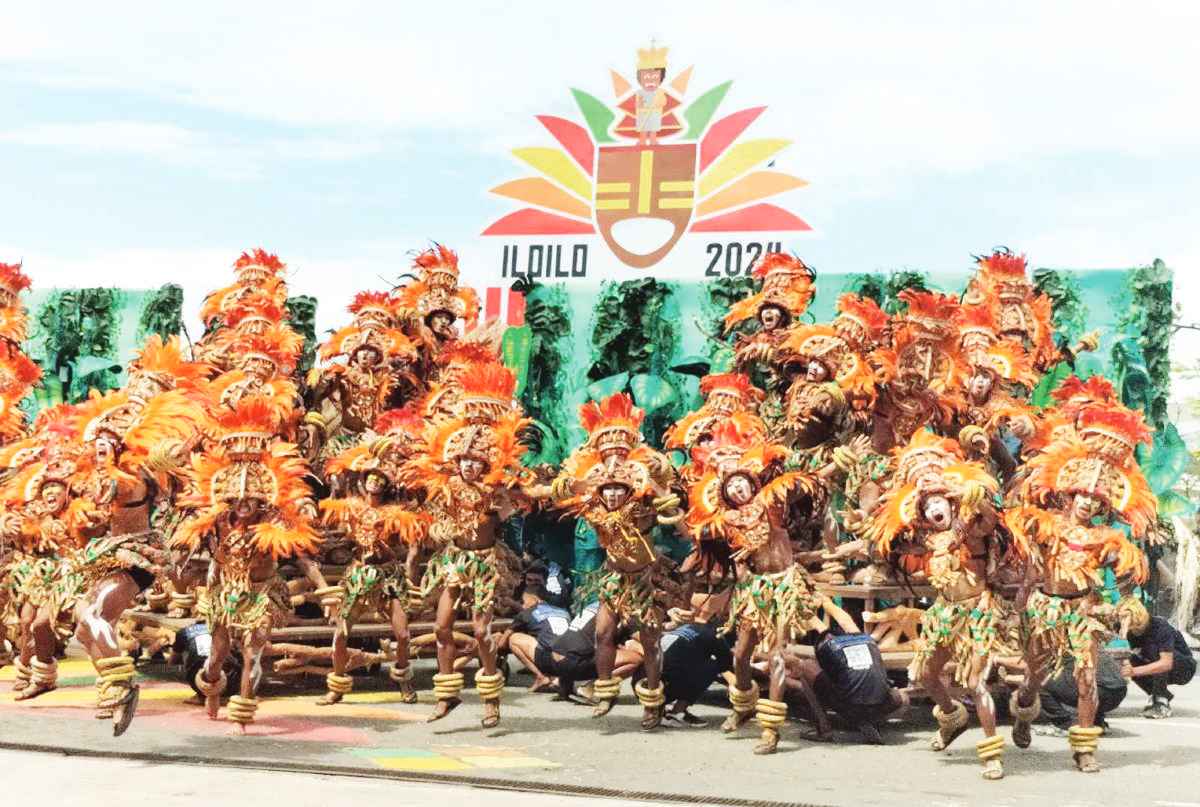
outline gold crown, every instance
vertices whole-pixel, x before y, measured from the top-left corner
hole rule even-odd
[[[666,69],[668,48],[656,48],[652,45],[646,49],[638,49],[637,54],[638,54],[637,71],[649,69]]]

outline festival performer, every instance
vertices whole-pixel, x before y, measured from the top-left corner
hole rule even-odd
[[[323,448],[322,455],[329,456],[350,447],[359,436],[370,429],[379,415],[388,408],[401,377],[407,377],[406,386],[411,390],[418,385],[417,379],[403,368],[417,363],[418,348],[399,328],[379,326],[372,319],[366,327],[353,324],[339,330],[319,349],[318,356],[324,361],[344,357],[347,361],[312,369],[309,380],[311,407],[303,421],[306,428],[317,427],[316,439],[308,442]]]
[[[280,435],[291,436],[301,409],[298,388],[291,378],[298,356],[299,346],[295,340],[295,331],[283,324],[276,324],[260,333],[244,336],[229,346],[233,368],[220,374],[210,383],[209,392],[214,407],[235,408],[241,401],[258,397],[269,399],[288,417],[280,422]]]
[[[497,640],[492,631],[493,605],[501,575],[498,536],[499,525],[513,514],[529,508],[532,474],[519,464],[525,449],[520,436],[528,424],[514,398],[517,378],[503,366],[490,366],[462,379],[462,395],[454,418],[429,421],[422,450],[403,467],[402,483],[423,493],[425,511],[430,517],[429,539],[441,548],[428,564],[421,591],[423,599],[437,593],[436,630],[438,669],[433,681],[438,704],[429,721],[442,719],[459,705],[465,676],[455,670],[456,649],[453,629],[456,611],[461,607],[470,610],[480,666],[474,681],[484,705],[483,728],[498,726],[504,679],[497,666]]]
[[[327,693],[318,701],[319,705],[337,704],[352,690],[353,680],[346,672],[349,660],[348,637],[353,624],[366,614],[376,612],[389,616],[397,645],[396,658],[390,677],[400,686],[403,703],[417,702],[409,660],[408,608],[411,588],[416,574],[417,546],[423,539],[428,528],[429,515],[409,510],[407,505],[393,498],[391,481],[379,459],[369,446],[357,446],[336,457],[336,462],[361,478],[357,491],[347,496],[322,500],[319,504],[324,524],[347,533],[356,555],[343,574],[339,585],[316,592],[326,601],[333,602],[332,617],[335,627],[332,658],[333,670],[326,677]]]
[[[73,485],[74,504],[86,524],[87,545],[67,559],[65,573],[74,596],[79,598],[77,637],[88,653],[98,673],[98,711],[102,717],[112,716],[114,736],[122,734],[132,721],[139,697],[133,659],[119,650],[115,626],[123,612],[161,575],[170,560],[160,532],[152,525],[152,511],[159,491],[169,486],[167,475],[187,462],[190,450],[203,425],[205,416],[196,401],[181,390],[162,391],[162,386],[149,387],[145,351],[131,377],[133,392],[117,391],[94,397],[78,407],[78,432],[93,454],[82,463]],[[160,384],[174,384],[174,377],[157,378]],[[150,348],[162,348],[161,342],[153,341]],[[159,389],[148,398],[141,397],[152,389]]]
[[[686,415],[666,430],[663,436],[664,449],[684,453],[685,461],[679,472],[685,487],[698,479],[700,471],[691,460],[693,448],[707,444],[712,438],[712,432],[717,424],[731,417],[737,417],[743,421],[745,428],[755,429],[765,436],[768,429],[756,413],[758,405],[764,398],[763,391],[753,385],[745,374],[739,373],[706,374],[700,381],[699,388],[704,400],[700,407]]]
[[[10,607],[19,620],[13,691],[15,701],[27,700],[57,688],[56,631],[63,628],[69,638],[70,615],[74,602],[64,585],[61,559],[82,543],[75,514],[70,511],[68,485],[75,466],[68,460],[51,463],[35,463],[25,468],[6,483],[3,493],[4,512],[0,519],[1,540],[14,548],[7,570],[10,589]]]
[[[939,293],[906,289],[900,293],[899,299],[907,304],[908,310],[895,324],[890,345],[877,349],[872,356],[884,388],[875,411],[873,441],[876,452],[885,453],[894,447],[905,445],[918,430],[928,425],[938,431],[947,429],[962,403],[958,393],[961,365],[958,359],[958,335],[955,321],[959,305],[957,298]]]
[[[1072,363],[1079,353],[1096,349],[1100,338],[1097,330],[1087,334],[1073,346],[1057,343],[1052,320],[1052,302],[1048,295],[1038,292],[1028,279],[1026,257],[998,248],[989,255],[977,257],[978,268],[963,302],[969,305],[984,305],[990,309],[1001,339],[1019,344],[1029,355],[1035,370],[1041,375],[1061,361]]]
[[[975,746],[986,780],[1003,778],[1003,738],[996,733],[995,709],[987,684],[1002,635],[1004,612],[991,587],[989,577],[1000,556],[995,533],[999,518],[992,501],[1000,485],[981,463],[967,461],[956,442],[922,430],[895,454],[896,473],[872,516],[869,532],[877,552],[886,558],[896,551],[924,554],[930,582],[937,590],[937,599],[923,612],[916,654],[908,675],[921,682],[935,702],[933,713],[940,727],[930,742],[934,751],[944,750],[968,727],[968,709],[951,696],[941,676],[947,664],[954,662],[954,682],[969,691],[986,738]]]
[[[777,441],[794,449],[792,463],[808,470],[818,470],[830,461],[836,449],[855,435],[855,423],[850,416],[852,399],[870,407],[876,396],[874,373],[865,356],[851,347],[834,327],[826,325],[802,325],[792,328],[779,353],[789,366],[799,367],[799,373],[787,389],[783,417],[776,426],[774,436]]]
[[[1030,389],[1037,384],[1038,377],[1023,349],[1015,343],[997,341],[986,348],[972,350],[963,357],[969,368],[964,380],[963,397],[966,405],[957,413],[958,438],[965,452],[974,460],[983,462],[998,480],[1011,480],[1019,463],[1004,438],[1009,435],[1024,441],[1034,435],[1035,425],[1033,412],[1025,402],[1010,392],[1015,384]]]
[[[468,330],[475,326],[480,310],[478,295],[471,287],[459,287],[459,270],[457,253],[445,246],[439,244],[417,255],[413,264],[418,273],[418,279],[396,290],[394,294],[398,314],[409,321],[411,330],[408,335],[422,345],[426,367],[430,366],[444,347],[455,342],[459,337],[458,325]]]
[[[430,367],[426,376],[427,392],[419,399],[418,406],[424,417],[432,419],[454,418],[463,394],[462,380],[487,368],[502,366],[498,351],[489,344],[459,340],[443,347]]]
[[[776,406],[782,391],[777,389],[781,382],[777,352],[788,335],[788,330],[808,307],[815,294],[815,273],[798,258],[781,253],[767,253],[755,265],[751,276],[762,283],[761,290],[733,304],[723,320],[726,334],[748,320],[756,320],[759,328],[751,334],[739,333],[734,346],[734,370],[748,375],[767,391],[769,397],[774,394]]]
[[[636,128],[639,146],[658,146],[658,134],[662,127],[662,117],[666,103],[666,94],[660,85],[665,80],[668,48],[655,48],[653,44],[647,49],[638,49],[638,55],[636,76],[639,89],[635,91]]]
[[[728,733],[736,730],[756,714],[763,733],[753,753],[763,755],[776,752],[782,724],[786,721],[784,648],[792,639],[808,632],[822,602],[803,568],[794,562],[786,524],[792,499],[803,498],[812,501],[822,499],[820,482],[813,473],[781,471],[789,450],[779,444],[739,430],[733,422],[717,424],[710,445],[694,449],[704,467],[703,475],[688,492],[687,530],[696,541],[725,541],[733,551],[739,578],[730,607],[729,629],[738,629],[733,661],[736,685],[728,690],[733,712],[721,728]],[[769,698],[760,698],[758,685],[752,680],[751,663],[756,647],[766,656],[769,676]],[[810,688],[802,684],[801,688],[815,715],[821,712]]]
[[[204,667],[196,674],[195,685],[204,695],[209,719],[217,719],[226,682],[223,667],[234,643],[240,647],[243,663],[239,694],[230,699],[229,717],[244,732],[259,707],[255,692],[262,674],[262,655],[272,627],[281,623],[291,611],[286,589],[276,570],[279,558],[315,553],[321,541],[312,524],[315,507],[305,478],[310,471],[293,445],[278,441],[282,413],[266,399],[252,398],[215,412],[212,427],[215,444],[192,456],[189,492],[180,498],[180,505],[192,511],[176,532],[172,543],[193,552],[205,546],[211,554],[207,589],[198,608],[212,635],[212,651]]]
[[[205,326],[205,333],[196,345],[196,356],[222,370],[230,369],[226,362],[232,355],[227,351],[232,339],[226,330],[242,331],[235,337],[248,336],[265,323],[281,322],[288,295],[287,285],[283,276],[287,268],[276,255],[257,248],[251,251],[242,253],[234,264],[235,283],[207,294],[200,311],[200,317]],[[242,309],[237,315],[232,314],[236,309]]]
[[[1068,738],[1077,770],[1090,773],[1100,770],[1095,754],[1102,729],[1094,724],[1097,704],[1096,661],[1103,640],[1113,630],[1104,622],[1105,610],[1099,592],[1104,582],[1103,568],[1110,565],[1117,577],[1143,583],[1148,572],[1144,554],[1123,531],[1108,526],[1114,519],[1126,523],[1134,539],[1141,539],[1156,521],[1157,503],[1133,455],[1137,443],[1151,443],[1151,433],[1140,414],[1117,404],[1095,403],[1079,412],[1077,434],[1062,433],[1046,450],[1029,461],[1030,472],[1022,487],[1023,506],[1008,509],[1003,516],[1019,549],[1028,561],[1032,577],[1040,572],[1040,583],[1029,591],[1020,615],[1027,678],[1009,703],[1014,717],[1013,742],[1022,749],[1031,743],[1030,726],[1040,710],[1038,691],[1066,655],[1072,657],[1078,689],[1078,723],[1070,728]]]
[[[645,415],[626,393],[618,393],[598,402],[588,402],[580,407],[580,419],[588,439],[564,463],[562,472],[551,485],[551,494],[558,507],[586,521],[595,532],[606,556],[602,575],[598,583],[600,607],[596,618],[596,645],[595,718],[608,714],[619,694],[621,680],[614,676],[617,632],[622,625],[637,629],[644,652],[643,660],[644,678],[634,689],[643,709],[642,730],[651,731],[662,723],[665,699],[661,676],[660,640],[664,618],[662,606],[656,602],[655,565],[657,556],[650,533],[656,523],[674,527],[684,519],[680,498],[671,490],[674,474],[668,458],[646,445],[639,430]]]
[[[890,340],[890,324],[888,316],[873,299],[853,294],[843,294],[838,298],[836,315],[831,324],[849,350],[874,371],[874,366],[870,364],[872,353]],[[873,383],[869,388],[864,385],[843,385],[847,398],[852,429],[857,434],[871,434],[873,429],[872,420],[878,391]]]
[[[26,313],[19,294],[31,285],[31,281],[22,271],[21,265],[0,263],[0,447],[22,441],[27,435],[27,421],[20,404],[41,378],[41,369],[22,352],[20,344],[25,337]],[[0,667],[8,660],[6,649],[15,636],[9,636],[9,625],[20,622],[10,612],[9,586],[4,571],[11,559],[12,550],[0,538]]]
[[[26,339],[28,317],[24,306],[20,300],[20,294],[31,287],[32,281],[23,271],[23,263],[14,264],[0,263],[0,338],[17,348]]]

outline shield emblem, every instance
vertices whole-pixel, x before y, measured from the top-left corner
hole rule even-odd
[[[652,146],[601,146],[598,153],[594,205],[596,222],[603,239],[615,255],[628,266],[640,269],[651,267],[665,257],[688,228],[694,206],[698,143]]]

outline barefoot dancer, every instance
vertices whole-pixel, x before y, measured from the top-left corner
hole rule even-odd
[[[204,418],[201,407],[176,384],[191,383],[205,372],[204,366],[183,361],[177,338],[165,344],[153,336],[134,362],[126,389],[94,398],[79,407],[79,428],[84,445],[92,448],[92,456],[75,482],[75,505],[89,519],[88,545],[71,559],[71,573],[81,593],[75,634],[92,660],[98,675],[97,718],[112,718],[114,735],[120,736],[132,722],[139,694],[134,678],[134,661],[118,648],[116,625],[122,613],[161,575],[169,559],[160,534],[152,525],[152,513],[159,491],[169,486],[167,475],[184,464]]]
[[[662,723],[665,699],[661,678],[661,634],[664,615],[655,600],[656,588],[652,575],[657,556],[649,533],[656,523],[673,526],[683,520],[679,497],[669,490],[675,476],[667,459],[643,443],[639,428],[646,413],[634,406],[628,394],[618,393],[599,403],[591,402],[581,407],[580,418],[589,438],[564,464],[564,473],[550,486],[560,507],[583,518],[596,532],[606,556],[603,576],[599,585],[600,608],[596,620],[596,665],[598,676],[594,686],[597,717],[608,714],[620,690],[620,679],[613,676],[617,653],[616,638],[620,625],[636,626],[644,653],[645,679],[634,687],[644,711],[641,727],[649,732]]]
[[[415,703],[417,698],[412,686],[409,653],[408,605],[411,582],[415,573],[416,546],[423,538],[428,525],[428,515],[414,513],[389,498],[391,483],[365,446],[346,451],[337,460],[349,470],[363,473],[360,495],[322,500],[320,504],[325,523],[345,530],[352,539],[355,557],[344,573],[340,585],[320,592],[337,602],[331,615],[335,626],[332,657],[333,671],[326,676],[327,693],[318,701],[319,705],[336,704],[352,690],[353,680],[346,672],[349,659],[348,640],[351,627],[362,615],[374,611],[389,616],[398,648],[393,677],[400,685],[403,703]]]
[[[181,505],[195,510],[176,532],[173,543],[194,550],[205,544],[211,554],[207,591],[198,608],[212,635],[212,652],[195,679],[196,686],[205,696],[209,718],[217,719],[226,679],[223,667],[234,642],[238,643],[244,660],[239,694],[230,699],[229,717],[242,728],[253,721],[259,703],[254,694],[262,674],[262,655],[271,628],[291,612],[286,590],[276,568],[278,558],[315,552],[320,541],[312,526],[313,505],[306,479],[308,468],[293,445],[277,441],[281,414],[262,398],[248,400],[215,416],[216,445],[193,458],[190,494],[181,498]]]
[[[786,719],[784,649],[790,639],[808,632],[821,602],[803,568],[795,563],[785,524],[790,504],[795,497],[823,500],[821,478],[802,472],[782,473],[782,465],[789,452],[781,445],[767,442],[761,435],[741,430],[736,422],[730,420],[717,426],[710,445],[694,452],[694,459],[704,470],[689,492],[688,531],[698,541],[725,540],[733,550],[739,578],[731,604],[728,628],[738,629],[734,655],[735,686],[728,692],[734,711],[722,727],[725,732],[735,731],[756,713],[763,734],[753,753],[761,755],[774,753],[779,743],[779,730]],[[769,699],[759,697],[758,685],[752,681],[751,662],[756,647],[768,657]],[[815,715],[820,708],[806,684],[801,687]]]
[[[1138,442],[1150,442],[1151,433],[1139,414],[1117,403],[1095,403],[1079,413],[1077,435],[1064,429],[1046,451],[1029,462],[1030,474],[1021,491],[1026,505],[1008,510],[1004,518],[1032,571],[1041,571],[1041,582],[1033,591],[1026,590],[1021,612],[1022,638],[1025,644],[1026,680],[1012,697],[1010,708],[1014,715],[1013,742],[1020,748],[1031,744],[1030,725],[1040,711],[1038,691],[1068,653],[1073,659],[1078,691],[1078,723],[1069,729],[1068,740],[1077,769],[1091,774],[1101,769],[1094,756],[1102,729],[1094,724],[1097,707],[1096,658],[1110,627],[1099,619],[1104,567],[1111,565],[1118,576],[1130,575],[1136,583],[1146,580],[1146,557],[1122,531],[1105,525],[1115,516],[1128,525],[1134,538],[1144,536],[1157,515],[1156,501],[1133,455]]]
[[[492,632],[493,604],[500,575],[496,550],[499,526],[514,513],[530,505],[525,488],[532,476],[518,461],[525,450],[519,435],[527,425],[513,397],[517,378],[507,368],[492,364],[463,379],[462,396],[456,407],[457,417],[429,424],[424,450],[404,467],[404,484],[424,490],[426,511],[431,518],[429,533],[431,541],[442,547],[429,563],[422,585],[423,598],[438,594],[436,620],[438,672],[433,681],[438,704],[429,721],[442,719],[459,704],[465,676],[455,669],[456,648],[453,631],[456,612],[461,606],[470,610],[480,666],[474,681],[484,704],[483,728],[498,726],[504,679],[497,667],[497,638]]]
[[[987,576],[998,560],[997,543],[993,538],[998,521],[992,501],[1000,485],[979,462],[966,462],[956,442],[921,431],[896,456],[896,470],[890,490],[879,500],[869,531],[881,556],[889,556],[897,539],[918,543],[927,554],[931,583],[939,593],[922,618],[916,655],[910,669],[910,677],[920,680],[935,702],[933,713],[940,727],[930,743],[933,751],[945,750],[968,726],[967,708],[951,696],[941,677],[945,666],[954,662],[954,682],[970,691],[985,737],[975,748],[986,780],[1003,778],[1003,738],[996,733],[995,708],[987,684],[1001,637],[1002,610]]]

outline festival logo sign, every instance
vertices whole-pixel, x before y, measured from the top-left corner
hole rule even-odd
[[[502,277],[630,277],[629,269],[663,274],[670,264],[698,265],[694,248],[682,261],[663,262],[689,234],[702,234],[704,274],[712,276],[744,274],[758,255],[782,246],[768,239],[811,229],[798,215],[765,200],[808,184],[802,179],[772,169],[773,159],[792,141],[777,138],[743,139],[743,135],[767,107],[753,107],[718,118],[717,113],[733,82],[725,82],[687,102],[692,66],[667,81],[667,48],[639,49],[634,82],[611,70],[614,102],[610,105],[579,89],[571,90],[584,124],[548,114],[536,117],[559,146],[516,148],[511,154],[541,175],[511,180],[491,189],[492,193],[526,205],[489,225],[482,234],[503,239]],[[603,248],[590,237],[599,234]]]

